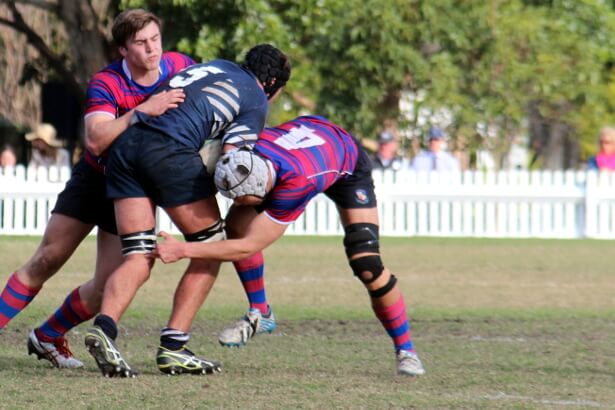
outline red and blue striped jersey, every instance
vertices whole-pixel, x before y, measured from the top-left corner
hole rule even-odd
[[[85,116],[102,113],[117,118],[134,108],[151,95],[158,87],[172,76],[186,67],[196,63],[191,58],[178,52],[164,52],[160,62],[160,76],[157,82],[149,86],[143,86],[133,81],[130,72],[124,59],[116,60],[94,75],[90,81],[87,90],[87,97],[85,111]],[[86,161],[98,169],[102,169],[101,160],[90,152],[86,152]]]
[[[276,173],[276,180],[274,186],[265,199],[262,206],[267,216],[279,223],[287,224],[296,220],[304,210],[310,200],[318,194],[324,192],[337,181],[353,173],[358,160],[359,148],[353,136],[345,130],[322,117],[316,116],[303,116],[273,128],[267,128],[260,134],[254,150],[272,163]]]

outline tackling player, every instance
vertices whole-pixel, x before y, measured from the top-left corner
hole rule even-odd
[[[261,133],[253,151],[241,150],[231,151],[219,160],[215,174],[215,183],[222,194],[235,201],[226,220],[229,240],[209,244],[187,243],[178,241],[165,232],[159,233],[165,240],[157,244],[156,256],[168,263],[184,258],[226,261],[240,260],[262,250],[282,236],[288,225],[298,218],[312,198],[322,192],[336,203],[345,232],[344,245],[351,269],[368,291],[374,312],[392,339],[396,353],[397,369],[400,374],[415,376],[424,374],[425,370],[413,346],[404,300],[394,277],[380,259],[378,217],[370,161],[366,152],[347,131],[321,117],[303,116],[274,128],[267,128]],[[257,319],[251,323],[251,330],[258,327]]]
[[[107,196],[114,200],[117,224],[124,260],[108,279],[105,287],[101,309],[85,339],[85,344],[104,376],[134,377],[136,373],[122,356],[115,344],[118,322],[141,286],[149,277],[154,260],[150,257],[156,245],[154,205],[163,207],[188,242],[211,242],[225,239],[224,227],[215,197],[215,185],[199,153],[206,141],[221,139],[224,151],[240,147],[251,147],[264,127],[269,102],[279,94],[290,76],[290,65],[285,55],[272,45],[262,44],[248,51],[244,66],[222,59],[192,66],[174,76],[164,88],[169,92],[180,87],[185,93],[185,101],[177,108],[157,117],[137,113],[138,122],[122,134],[112,146],[107,173]],[[167,328],[163,329],[157,360],[159,370],[167,374],[186,373],[198,374],[220,371],[219,363],[198,358],[185,347],[192,322],[215,280],[221,263],[200,259],[190,261],[175,294],[173,312]]]
[[[188,57],[178,53],[162,51],[159,19],[152,13],[139,9],[123,11],[115,19],[112,28],[112,35],[122,57],[94,75],[88,87],[85,120],[87,153],[75,166],[65,188],[59,195],[39,248],[29,261],[13,273],[0,297],[0,329],[28,305],[41,289],[44,283],[60,269],[94,226],[98,226],[96,266],[93,279],[73,290],[53,315],[41,326],[30,332],[28,340],[28,352],[50,361],[54,367],[69,368],[83,367],[82,362],[74,358],[64,337],[71,328],[93,317],[99,311],[105,280],[122,260],[120,242],[117,234],[112,200],[106,200],[105,177],[103,173],[106,156],[102,155],[117,136],[127,128],[136,110],[155,116],[177,106],[185,98],[181,89],[157,94],[145,100],[158,86],[176,72],[195,62]]]

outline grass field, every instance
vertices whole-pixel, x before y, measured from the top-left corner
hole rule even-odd
[[[224,371],[220,375],[170,377],[159,374],[154,364],[159,329],[167,320],[173,289],[185,264],[158,265],[121,323],[119,345],[129,362],[142,372],[136,380],[103,379],[83,346],[84,324],[68,335],[75,355],[86,362],[86,370],[58,371],[26,354],[26,334],[48,316],[72,288],[89,278],[94,254],[94,241],[89,239],[58,275],[50,281],[31,305],[0,334],[0,408],[14,409],[31,408],[175,408],[325,409],[342,408],[412,408],[423,409],[473,408],[556,409],[615,408],[615,270],[611,241],[492,240],[482,239],[382,239],[383,258],[399,279],[408,304],[415,343],[428,372],[418,380],[396,376],[391,342],[372,314],[365,291],[346,265],[340,238],[286,237],[266,251],[268,295],[279,322],[279,331],[255,338],[245,349],[224,349],[217,344],[217,332],[241,315],[246,307],[241,286],[230,266],[224,266],[216,286],[196,320],[190,347],[199,354],[223,361]],[[21,264],[35,249],[38,238],[0,237],[0,278],[2,287],[12,270]]]

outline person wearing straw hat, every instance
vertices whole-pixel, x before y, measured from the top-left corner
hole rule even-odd
[[[57,131],[53,125],[46,123],[41,123],[33,131],[25,135],[26,140],[30,141],[32,146],[31,158],[28,166],[37,168],[55,166],[59,167],[70,166],[70,156],[67,150],[63,148],[63,142],[57,138]]]

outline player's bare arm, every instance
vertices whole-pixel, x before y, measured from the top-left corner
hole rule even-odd
[[[179,241],[162,230],[159,234],[164,240],[157,244],[155,255],[165,263],[171,263],[184,258],[206,259],[224,261],[236,261],[244,259],[265,248],[282,236],[287,226],[273,221],[262,212],[253,219],[247,229],[246,235],[240,238],[208,243],[193,242],[189,243]]]
[[[118,118],[114,118],[110,115],[105,113],[95,114],[89,115],[85,120],[86,134],[85,132],[86,148],[96,155],[102,154],[124,130],[128,129],[136,110],[152,116],[158,116],[170,109],[176,108],[185,100],[185,94],[182,89],[173,89],[155,94],[139,105]]]

